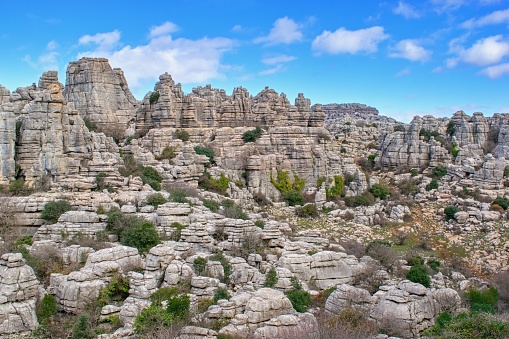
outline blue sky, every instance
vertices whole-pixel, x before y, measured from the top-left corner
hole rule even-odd
[[[509,0],[493,0],[351,1],[311,1],[193,0],[140,2],[127,0],[121,2],[92,0],[87,2],[53,1],[4,2],[0,16],[0,83],[11,90],[36,82],[44,70],[58,70],[60,81],[65,83],[65,72],[68,62],[87,56],[107,57],[112,66],[123,68],[131,90],[139,100],[152,89],[160,74],[169,72],[188,94],[194,87],[208,84],[231,93],[234,87],[243,86],[254,96],[266,86],[287,94],[291,103],[300,91],[314,103],[333,103],[360,102],[376,107],[382,113],[408,123],[414,115],[449,116],[460,108],[469,114],[479,110],[488,116],[496,112],[509,112]]]

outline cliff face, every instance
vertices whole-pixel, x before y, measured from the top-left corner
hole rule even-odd
[[[121,69],[112,69],[107,59],[101,58],[83,58],[78,61],[71,62],[68,67],[66,75],[66,81],[64,95],[66,101],[74,104],[75,109],[79,111],[80,115],[97,124],[98,130],[113,133],[117,131],[125,132],[130,121],[134,119],[137,105],[136,100],[130,91],[123,73]]]

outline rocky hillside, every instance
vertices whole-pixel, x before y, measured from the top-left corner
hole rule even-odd
[[[84,58],[69,65],[64,86],[54,71],[43,73],[38,84],[10,91],[0,85],[0,227],[1,247],[0,274],[0,337],[79,338],[148,338],[449,338],[472,322],[476,324],[465,338],[503,338],[509,336],[507,317],[509,253],[508,213],[509,203],[509,114],[493,115],[454,113],[451,118],[415,117],[409,125],[381,115],[375,108],[359,104],[314,105],[300,93],[292,105],[285,95],[267,87],[254,97],[244,87],[235,88],[231,95],[207,85],[185,94],[168,73],[161,75],[153,90],[138,102],[133,96],[121,69],[112,69],[106,59]]]

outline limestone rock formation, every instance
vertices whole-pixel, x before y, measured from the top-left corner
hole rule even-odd
[[[42,297],[39,292],[39,283],[32,268],[26,264],[20,253],[9,253],[2,255],[0,262],[0,338],[12,334],[29,332],[35,329],[39,325],[36,316],[36,303],[38,298]]]
[[[135,118],[137,104],[136,100],[130,91],[122,70],[118,69],[112,69],[107,59],[101,58],[83,58],[70,63],[67,70],[64,96],[68,103],[72,103],[81,116],[89,119],[96,124],[100,131],[104,131],[109,135],[116,134],[123,137],[131,119]]]

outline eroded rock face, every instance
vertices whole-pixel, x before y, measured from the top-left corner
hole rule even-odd
[[[102,288],[106,287],[108,283],[115,274],[127,274],[127,272],[137,267],[142,267],[142,262],[137,250],[134,248],[123,246],[115,246],[117,247],[108,248],[91,253],[88,257],[85,266],[78,271],[74,271],[67,275],[57,274],[52,274],[50,280],[49,293],[54,294],[59,306],[63,311],[77,314],[88,304],[86,303],[97,299]]]
[[[374,319],[381,328],[386,328],[389,334],[395,335],[407,338],[418,338],[423,331],[434,324],[434,320],[441,312],[445,311],[456,312],[461,302],[460,298],[456,291],[449,289],[440,289],[433,291],[424,287],[421,284],[413,283],[407,280],[402,280],[397,286],[393,286],[387,289],[382,287],[374,296],[378,299],[371,313],[371,318]]]
[[[84,58],[70,63],[67,70],[64,96],[67,101],[74,104],[75,109],[79,112],[81,116],[86,117],[97,124],[98,129],[107,132],[118,130],[121,135],[123,135],[128,126],[129,122],[135,117],[137,102],[129,89],[122,70],[118,69],[112,69],[107,59],[101,58]]]
[[[39,283],[32,268],[26,264],[20,253],[9,253],[2,255],[0,262],[0,337],[7,335],[32,331],[39,326],[36,315],[36,303],[39,296]]]

